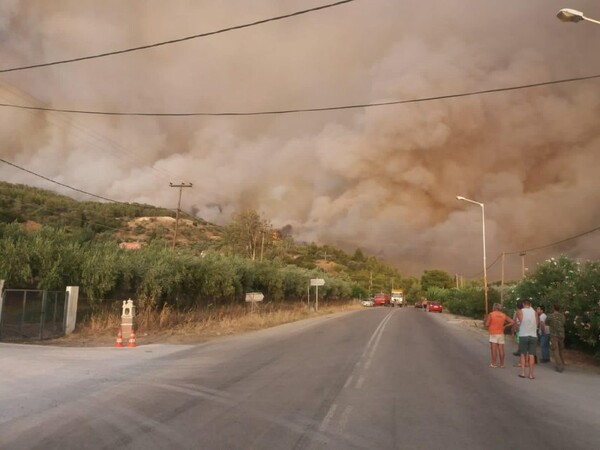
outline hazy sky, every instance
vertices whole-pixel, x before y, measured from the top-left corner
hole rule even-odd
[[[182,208],[210,221],[225,225],[233,213],[251,206],[278,227],[291,224],[296,240],[333,244],[352,252],[358,247],[397,265],[403,273],[418,275],[423,268],[440,268],[470,277],[482,270],[481,208],[455,199],[457,194],[485,203],[488,264],[500,254],[548,244],[600,226],[600,79],[545,87],[423,103],[326,112],[250,117],[203,117],[177,118],[84,116],[0,108],[0,153],[3,159],[55,180],[112,199],[176,208],[178,192],[169,183],[192,182],[194,187],[184,191]],[[240,112],[335,106],[428,97],[600,74],[600,24],[559,22],[554,15],[563,6],[582,10],[590,17],[600,18],[598,1],[357,0],[352,3],[277,22],[143,51],[63,65],[0,74],[0,102],[70,109],[153,112]],[[0,69],[106,52],[207,32],[325,4],[333,0],[52,0],[0,0]],[[527,254],[526,265],[563,253],[578,258],[600,258],[600,231],[564,245]],[[0,163],[0,179],[75,194],[25,172]],[[507,277],[520,275],[521,259],[516,255],[506,258]],[[499,262],[490,271],[490,279],[500,279]]]

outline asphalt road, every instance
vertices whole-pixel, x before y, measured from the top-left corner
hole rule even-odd
[[[0,344],[0,449],[401,449],[597,449],[600,442],[600,377],[597,373],[569,369],[560,375],[547,365],[539,365],[535,380],[517,378],[517,368],[490,369],[486,336],[462,326],[450,317],[408,308],[366,308],[360,311],[318,318],[194,346],[141,345],[135,348],[65,348]],[[516,358],[507,357],[509,367]]]

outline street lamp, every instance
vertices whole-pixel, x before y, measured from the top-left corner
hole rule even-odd
[[[483,264],[484,286],[484,291],[485,311],[486,317],[488,313],[488,291],[487,274],[486,251],[485,226],[485,211],[484,204],[461,196],[456,196],[457,200],[469,202],[480,206],[482,213],[482,220],[483,242]]]
[[[584,16],[584,14],[580,11],[568,8],[565,8],[560,10],[557,14],[558,19],[564,22],[572,22],[576,23],[583,20],[595,23],[600,25],[600,21],[595,20]]]

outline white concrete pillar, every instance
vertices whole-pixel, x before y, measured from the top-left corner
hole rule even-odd
[[[65,336],[73,332],[75,328],[76,322],[77,306],[78,302],[79,286],[69,286],[66,288],[67,296],[67,301],[65,323]]]

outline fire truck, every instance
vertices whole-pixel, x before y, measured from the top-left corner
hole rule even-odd
[[[401,307],[405,305],[403,290],[401,289],[392,289],[391,292],[391,298],[390,302],[393,307],[396,306]]]

